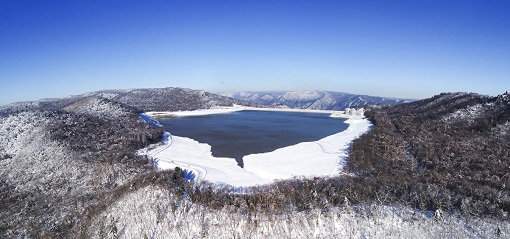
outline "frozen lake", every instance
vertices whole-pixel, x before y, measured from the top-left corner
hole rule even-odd
[[[224,114],[217,114],[179,117],[175,118],[162,119],[158,120],[164,125],[164,129],[174,135],[191,138],[199,142],[211,145],[213,157],[222,157],[235,158],[239,165],[243,166],[242,158],[246,155],[268,152],[302,142],[318,141],[318,140],[345,130],[348,126],[342,118],[333,118],[327,113],[283,112],[267,111],[256,111],[245,110]]]

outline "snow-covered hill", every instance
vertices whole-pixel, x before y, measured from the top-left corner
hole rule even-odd
[[[18,112],[42,109],[46,110],[75,109],[79,111],[85,110],[90,112],[95,111],[100,108],[109,107],[117,108],[119,103],[125,107],[129,107],[140,112],[155,111],[178,111],[204,109],[219,106],[232,106],[233,104],[249,106],[256,106],[257,104],[211,93],[201,90],[196,90],[181,88],[169,87],[167,88],[122,89],[106,90],[86,93],[79,95],[75,95],[62,98],[43,99],[36,101],[19,102],[6,105],[0,107],[0,116]],[[89,109],[81,108],[88,107]]]
[[[259,104],[278,106],[286,106],[292,108],[331,110],[342,110],[346,108],[359,107],[366,105],[378,104],[391,105],[399,104],[414,101],[410,99],[389,98],[363,95],[359,95],[339,92],[329,91],[274,91],[248,92],[239,92],[221,93],[221,95],[231,97],[236,99],[248,101]]]

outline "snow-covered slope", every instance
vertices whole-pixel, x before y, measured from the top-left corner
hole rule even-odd
[[[0,116],[0,229],[0,238],[64,238],[67,231],[86,210],[87,206],[96,202],[101,194],[122,184],[127,180],[139,174],[152,170],[152,165],[143,158],[136,158],[133,153],[137,149],[159,140],[162,133],[160,129],[152,127],[139,119],[135,111],[119,103],[102,98],[87,97],[63,107],[58,107],[71,102],[67,99],[15,104],[12,111],[4,111]]]
[[[286,106],[292,108],[311,109],[334,110],[342,110],[346,108],[359,107],[369,104],[386,104],[391,105],[404,103],[414,101],[409,99],[388,98],[353,94],[339,92],[327,91],[278,91],[276,92],[242,92],[220,93],[222,95],[259,104],[278,106]]]
[[[494,220],[444,213],[421,212],[411,207],[388,206],[377,204],[372,205],[354,206],[348,204],[338,207],[315,209],[303,212],[289,211],[283,211],[269,215],[253,213],[239,210],[238,206],[227,206],[217,210],[193,203],[187,198],[182,199],[164,188],[151,186],[143,188],[124,196],[119,200],[109,205],[107,209],[96,218],[86,232],[88,238],[205,238],[218,239],[241,238],[263,239],[268,238],[275,239],[298,238],[413,238],[417,239],[442,238],[505,238],[506,232],[510,231],[510,224]]]

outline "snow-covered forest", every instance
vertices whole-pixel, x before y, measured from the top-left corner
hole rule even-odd
[[[463,93],[446,93],[424,100],[393,106],[369,106],[364,115],[374,124],[372,129],[351,144],[344,173],[336,177],[293,178],[262,186],[239,188],[199,181],[187,181],[181,169],[155,171],[152,159],[136,154],[137,150],[162,141],[163,131],[139,118],[139,112],[189,110],[248,103],[200,91],[175,88],[160,89],[115,90],[90,93],[66,98],[20,103],[0,107],[0,238],[294,238],[501,238],[510,236],[508,217],[510,209],[509,169],[510,155],[510,97],[507,93],[494,97]]]

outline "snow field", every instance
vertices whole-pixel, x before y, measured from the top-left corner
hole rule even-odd
[[[294,176],[334,176],[339,174],[346,156],[345,149],[346,151],[351,141],[369,129],[370,124],[367,119],[359,118],[351,118],[345,122],[350,125],[346,130],[313,142],[305,142],[266,153],[248,155],[243,158],[244,162],[244,169],[255,174],[272,181],[276,179],[288,179]]]

